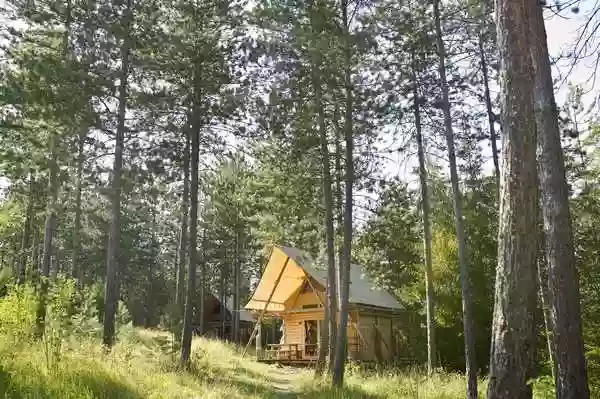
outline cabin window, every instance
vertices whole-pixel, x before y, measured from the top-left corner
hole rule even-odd
[[[321,306],[317,304],[307,304],[302,306],[303,309],[313,309],[318,308]]]

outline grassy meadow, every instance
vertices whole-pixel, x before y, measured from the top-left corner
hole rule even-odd
[[[354,364],[347,364],[344,390],[335,390],[325,381],[316,381],[310,369],[282,367],[257,363],[250,354],[242,358],[242,348],[219,341],[197,338],[193,342],[191,365],[185,369],[180,368],[171,333],[160,330],[150,330],[131,327],[126,314],[118,314],[118,341],[111,351],[106,351],[101,344],[101,329],[92,297],[84,291],[76,292],[72,283],[56,283],[49,294],[43,339],[35,339],[35,312],[37,299],[32,286],[11,289],[0,301],[0,398],[21,399],[110,399],[277,398],[365,398],[382,399],[391,398],[452,399],[464,398],[465,386],[464,377],[459,374],[439,373],[429,378],[417,370],[401,372],[397,370],[362,371]],[[552,398],[551,388],[545,387],[542,380],[536,385],[536,399]],[[480,382],[480,397],[484,397],[485,381]]]
[[[218,341],[195,339],[194,344],[192,368],[184,371],[177,366],[177,359],[171,350],[171,341],[166,333],[125,327],[121,332],[121,340],[110,353],[104,352],[97,339],[67,339],[61,346],[61,353],[57,356],[48,353],[46,342],[16,344],[10,339],[2,339],[0,347],[0,398],[29,399],[72,399],[113,398],[133,399],[152,398],[343,398],[401,398],[456,399],[464,397],[465,387],[463,376],[453,374],[437,374],[430,379],[417,372],[407,372],[398,374],[381,372],[364,375],[349,366],[345,388],[341,391],[332,389],[324,382],[314,381],[311,370],[272,366],[257,363],[249,356],[242,358],[241,349]],[[537,398],[548,397],[538,392]],[[483,382],[480,389],[482,393],[485,387]]]

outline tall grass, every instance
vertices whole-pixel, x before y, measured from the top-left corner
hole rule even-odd
[[[72,284],[57,284],[49,299],[47,329],[48,339],[34,340],[35,318],[35,292],[30,287],[12,288],[6,297],[0,298],[0,398],[23,399],[68,399],[117,398],[121,399],[196,398],[359,398],[456,399],[464,397],[465,388],[464,377],[458,374],[439,373],[428,379],[419,369],[396,373],[383,370],[364,372],[349,364],[344,389],[335,390],[326,382],[313,380],[311,371],[259,364],[249,356],[241,358],[241,349],[223,342],[201,339],[194,339],[191,363],[185,370],[180,367],[170,334],[166,332],[136,329],[122,321],[116,346],[108,353],[100,344],[98,317],[87,303],[92,300],[90,295],[75,293]],[[535,399],[546,399],[552,388],[546,380],[539,380]],[[485,382],[480,382],[480,397],[484,398]]]

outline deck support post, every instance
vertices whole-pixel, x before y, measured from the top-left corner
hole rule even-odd
[[[242,359],[245,356],[253,338],[258,332],[261,327],[260,326],[261,323],[268,306],[281,279],[285,270],[286,269],[290,259],[291,258],[287,257],[285,262],[278,275],[274,283],[273,288],[258,318],[256,325],[252,334],[246,346],[242,355]]]
[[[260,358],[262,354],[262,324],[263,323],[259,322],[256,327],[256,339],[255,343],[256,351],[257,356]]]

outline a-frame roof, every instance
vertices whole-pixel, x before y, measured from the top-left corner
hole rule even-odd
[[[327,273],[325,267],[315,262],[311,255],[306,252],[293,247],[275,246],[272,252],[259,284],[245,308],[251,310],[264,310],[268,312],[277,312],[284,311],[289,300],[302,286],[307,277],[311,278],[322,286],[325,286]],[[386,309],[397,310],[403,309],[402,305],[387,291],[376,287],[373,283],[363,272],[361,267],[357,265],[351,265],[350,303],[356,305],[363,305]]]

